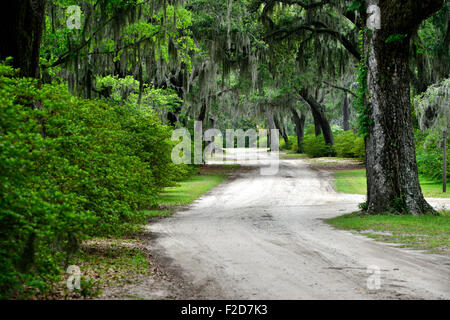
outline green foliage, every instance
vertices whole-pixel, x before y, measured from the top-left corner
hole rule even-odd
[[[67,75],[58,72],[60,66],[75,73],[80,72],[88,67],[95,75],[112,73],[116,71],[115,63],[120,63],[123,72],[128,71],[140,64],[147,70],[151,70],[153,65],[157,62],[162,63],[176,62],[183,65],[183,70],[190,73],[192,69],[191,55],[198,50],[192,37],[192,13],[177,3],[161,1],[116,0],[112,1],[106,0],[93,1],[89,0],[54,0],[48,2],[40,54],[43,71],[53,76],[57,74],[67,80]],[[80,30],[68,28],[66,24],[68,16],[66,9],[71,5],[77,5],[81,7],[81,23]]]
[[[334,146],[326,145],[322,135],[316,137],[313,133],[313,125],[307,131],[307,133],[304,139],[303,145],[305,153],[312,157],[321,157],[335,155],[346,158],[356,158],[362,161],[365,159],[365,147],[364,138],[351,131],[341,131],[336,129],[335,142]]]
[[[367,55],[364,52],[364,37],[367,36],[368,29],[363,30],[365,31],[360,31],[359,38],[361,57],[360,61],[358,62],[357,81],[358,82],[357,97],[356,101],[354,102],[355,108],[358,113],[358,118],[357,120],[359,133],[364,137],[367,137],[369,134],[369,127],[371,123],[369,112],[369,108],[366,100],[367,98],[368,89],[367,85],[368,67]]]
[[[367,189],[366,172],[364,168],[359,170],[339,170],[334,173],[335,177],[335,181],[334,181],[337,191],[340,192],[354,194],[360,194],[364,195],[367,194]],[[419,179],[422,191],[425,197],[438,198],[450,198],[450,193],[442,193],[442,181],[437,181],[427,177],[423,175],[419,175]],[[446,184],[449,186],[449,183]]]
[[[331,129],[333,134],[333,136],[338,135],[344,132],[343,128],[341,126],[337,125],[331,125]]]
[[[388,36],[388,37],[385,41],[385,43],[400,43],[409,35],[403,34],[392,34]]]
[[[333,146],[326,144],[322,135],[317,136],[317,137],[313,134],[309,134],[304,136],[303,144],[304,152],[309,156],[315,158],[320,157],[333,156],[335,153]]]
[[[283,138],[280,138],[280,141],[279,146],[280,150],[291,151],[298,151],[297,138],[296,136],[288,136],[288,143],[285,142]]]
[[[428,131],[424,133],[417,131],[416,134],[416,154],[418,169],[419,173],[425,176],[438,181],[443,181],[443,150],[442,137],[435,131]],[[447,178],[450,178],[450,164],[447,160]],[[447,141],[447,154],[450,154],[450,138]]]
[[[354,0],[347,8],[346,12],[358,11],[358,12],[362,10],[364,7],[364,0]]]
[[[450,126],[450,78],[446,78],[442,82],[429,86],[426,91],[414,98],[415,111],[418,118],[419,125],[423,130],[430,129],[436,130],[442,132],[448,131]]]
[[[0,204],[0,291],[2,296],[10,295],[19,284],[45,291],[51,283],[51,279],[55,280],[77,250],[79,241],[93,235],[118,235],[131,232],[136,229],[136,223],[144,223],[145,215],[140,211],[155,204],[159,192],[189,170],[184,166],[176,166],[171,162],[170,155],[173,144],[170,140],[171,129],[161,124],[155,112],[140,109],[117,103],[83,99],[72,96],[63,85],[49,85],[37,86],[36,80],[14,77],[15,71],[8,66],[0,65],[0,192],[2,200]]]
[[[363,161],[365,157],[365,149],[364,138],[357,135],[351,131],[347,131],[335,136],[335,143],[334,147],[336,151],[337,156],[341,157],[352,158],[356,158]]]
[[[104,77],[97,77],[96,82],[97,89],[109,100],[119,103],[125,104],[131,108],[137,108],[144,111],[146,110],[150,112],[157,111],[158,114],[163,114],[166,112],[173,111],[181,105],[182,101],[175,92],[174,90],[168,89],[157,89],[144,83],[142,90],[140,104],[139,101],[139,82],[131,76],[127,76],[124,78],[109,75]]]

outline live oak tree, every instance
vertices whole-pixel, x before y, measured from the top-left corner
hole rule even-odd
[[[183,106],[166,115],[173,125],[182,118],[207,120],[224,114],[247,115],[263,118],[272,128],[277,125],[276,120],[282,113],[292,115],[298,137],[302,137],[305,119],[298,109],[289,107],[282,110],[280,101],[268,100],[266,94],[290,84],[298,96],[291,103],[301,101],[311,109],[318,134],[322,132],[326,143],[333,144],[333,137],[327,113],[316,92],[323,89],[323,74],[336,81],[354,61],[363,61],[368,72],[365,110],[367,178],[368,187],[367,208],[369,212],[378,213],[392,210],[414,214],[435,213],[423,198],[418,179],[410,98],[410,82],[419,93],[434,80],[424,63],[425,55],[417,52],[421,45],[417,38],[419,25],[443,6],[444,0],[415,1],[411,0],[348,1],[340,0],[267,0],[227,1],[218,0],[160,1],[92,1],[82,0],[75,2],[81,5],[84,14],[80,30],[68,31],[65,25],[65,8],[73,1],[19,0],[8,2],[10,10],[2,10],[2,30],[0,60],[12,56],[24,76],[39,77],[39,58],[44,61],[44,74],[55,73],[68,83],[73,92],[88,98],[105,94],[93,85],[97,76],[114,75],[120,78],[132,76],[139,82],[139,102],[142,102],[144,86],[153,83],[158,87],[174,89],[183,102]],[[442,50],[436,53],[442,67],[437,76],[448,73],[447,48],[450,41],[447,15],[443,14],[428,27],[433,32],[441,23],[444,27]],[[357,45],[358,31],[365,29],[369,5],[378,5],[381,15],[381,28],[364,32],[362,51]],[[291,61],[296,57],[299,68],[279,73],[281,62]],[[292,78],[296,83],[285,81],[295,73],[307,75],[307,79]],[[44,42],[41,46],[41,33],[45,24]],[[274,108],[268,111],[264,103],[271,103]],[[411,70],[411,56],[417,70]],[[271,72],[260,72],[267,67]],[[44,12],[48,17],[44,25]],[[283,126],[279,117],[278,126]],[[250,97],[256,97],[253,104]],[[279,50],[275,56],[274,48]]]
[[[260,12],[261,20],[266,29],[265,40],[270,46],[271,52],[279,46],[283,46],[284,54],[294,56],[297,63],[296,73],[306,75],[301,81],[294,84],[298,89],[298,94],[300,98],[309,108],[313,117],[316,135],[322,135],[326,144],[333,145],[334,139],[329,119],[325,111],[325,107],[318,97],[324,90],[321,80],[337,79],[346,73],[353,71],[352,64],[355,60],[360,58],[353,24],[345,20],[343,13],[347,10],[343,1],[295,1],[281,0],[277,1],[267,0],[255,0],[250,4],[254,11]],[[275,56],[275,61],[280,60]]]
[[[367,75],[369,127],[366,143],[367,194],[367,210],[372,213],[382,213],[388,211],[405,212],[415,215],[435,212],[431,206],[425,200],[420,187],[416,160],[410,96],[410,39],[422,21],[441,8],[444,0],[427,0],[421,1],[405,0],[401,1],[387,0],[382,0],[377,3],[373,1],[366,1],[365,6],[378,4],[380,10],[381,28],[372,30],[366,33],[364,44],[367,56],[368,77]]]
[[[367,91],[363,93],[365,97],[365,107],[360,111],[365,118],[363,126],[366,132],[367,202],[367,211],[371,213],[381,213],[389,211],[408,213],[415,215],[427,213],[436,213],[424,198],[419,184],[415,151],[413,125],[411,112],[410,91],[411,74],[410,61],[410,45],[412,36],[416,34],[420,24],[443,6],[444,0],[413,1],[413,0],[348,1],[256,0],[252,3],[256,9],[262,7],[263,23],[268,24],[273,30],[272,35],[286,37],[294,33],[303,33],[305,40],[325,35],[335,38],[351,55],[362,62],[363,68],[367,68],[367,85],[361,84]],[[268,16],[277,3],[300,8],[304,13],[286,25],[277,26]],[[352,40],[358,31],[366,30],[367,11],[371,5],[376,5],[380,12],[380,28],[364,32],[362,53]],[[328,13],[335,9],[355,27],[346,34],[339,30],[347,24],[336,24],[333,19],[333,15],[321,15],[324,11]]]

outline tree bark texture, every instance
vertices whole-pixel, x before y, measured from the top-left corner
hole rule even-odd
[[[26,77],[39,78],[40,74],[39,67],[39,60],[40,48],[44,23],[45,5],[47,0],[16,0],[3,3],[3,7],[0,14],[0,29],[2,33],[0,37],[0,60],[4,60],[8,57],[13,57],[13,66],[20,69],[20,75]]]
[[[435,212],[423,197],[418,177],[410,99],[410,76],[409,61],[410,37],[423,20],[441,7],[443,2],[439,0],[417,1],[402,1],[387,0],[378,2],[381,12],[381,29],[376,29],[368,33],[365,38],[365,47],[368,58],[368,78],[369,110],[371,124],[368,129],[369,136],[366,142],[367,194],[368,212],[373,213],[381,213],[390,211],[408,213],[415,215]],[[372,1],[366,1],[370,4],[376,4]]]
[[[320,125],[324,138],[326,144],[333,145],[334,141],[332,130],[325,112],[325,107],[317,101],[304,89],[300,90],[300,95],[303,99],[310,107],[314,118]]]
[[[343,130],[346,131],[350,130],[349,120],[350,116],[349,103],[348,95],[346,93],[344,98],[343,105]]]
[[[297,138],[298,147],[297,152],[299,153],[303,153],[303,144],[304,132],[304,128],[306,117],[306,112],[302,110],[301,113],[300,118],[297,111],[295,108],[291,107],[291,111],[295,125],[295,127]]]

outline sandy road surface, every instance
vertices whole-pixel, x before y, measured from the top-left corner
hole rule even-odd
[[[310,169],[304,160],[282,160],[277,174],[273,176],[261,176],[259,168],[262,162],[252,161],[254,169],[240,172],[234,179],[214,189],[185,210],[149,226],[149,230],[155,235],[151,250],[158,253],[167,268],[179,274],[193,291],[201,298],[260,299],[445,299],[450,299],[450,257],[430,254],[398,248],[374,241],[347,231],[336,230],[321,220],[357,210],[357,204],[365,200],[362,196],[339,194],[335,192],[326,174]],[[367,289],[368,266],[378,266],[381,271],[381,287],[378,291]],[[434,204],[442,206],[447,201],[438,201]]]

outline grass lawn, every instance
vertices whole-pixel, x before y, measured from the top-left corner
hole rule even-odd
[[[191,177],[186,180],[180,182],[175,186],[166,188],[160,197],[157,209],[145,210],[149,217],[162,217],[167,216],[173,213],[176,207],[188,205],[205,193],[222,183],[227,179],[228,174],[239,167],[239,165],[219,165],[217,166],[206,166],[199,169],[199,174]]]
[[[194,176],[185,181],[180,182],[177,186],[167,188],[161,195],[159,204],[162,206],[180,206],[185,205],[190,203],[206,192],[225,181],[227,176],[224,174],[209,174],[207,175],[202,175]]]
[[[335,181],[334,181],[337,191],[345,193],[358,194],[366,194],[366,182],[365,169],[358,170],[349,170],[337,171],[334,173]],[[425,197],[450,198],[450,192],[442,193],[442,182],[434,181],[422,176],[419,176],[420,183]],[[446,184],[449,191],[450,184]]]
[[[440,216],[421,216],[417,217],[413,216],[383,215],[363,215],[359,213],[353,213],[326,220],[326,222],[333,226],[341,229],[354,230],[378,241],[400,244],[401,247],[407,247],[428,250],[427,252],[436,253],[450,254],[450,211],[442,211]]]
[[[293,153],[280,153],[279,155],[280,159],[286,159],[284,160],[295,159],[301,159],[309,157],[305,154]]]

